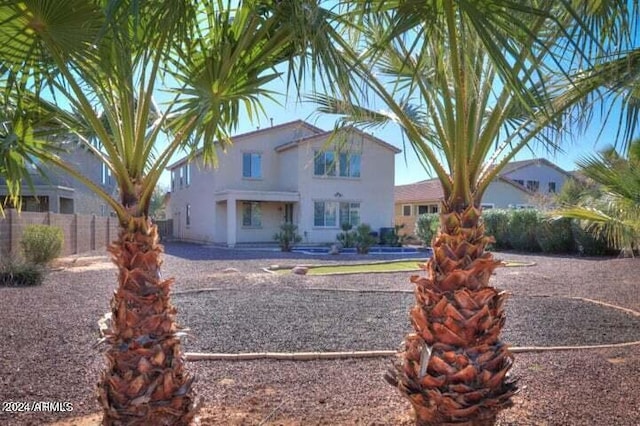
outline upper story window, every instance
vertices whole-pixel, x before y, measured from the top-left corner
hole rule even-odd
[[[336,176],[336,164],[335,153],[332,151],[314,151],[314,176]]]
[[[525,185],[524,180],[516,179],[513,181],[521,185],[522,186],[524,186]]]
[[[314,176],[334,176],[338,175],[341,177],[359,178],[361,174],[361,155],[354,153],[338,153],[337,155],[335,151],[314,151]]]
[[[243,164],[242,168],[243,178],[247,178],[258,179],[262,178],[262,174],[261,159],[262,155],[259,153],[243,153]]]
[[[550,181],[552,182],[548,182],[548,192],[551,193],[555,193],[556,191],[556,182]]]
[[[185,168],[181,167],[179,169],[179,187],[182,188],[183,188],[184,182],[184,169]]]
[[[360,177],[361,155],[352,153],[340,153],[339,158],[339,168],[341,177]]]
[[[526,183],[526,188],[531,191],[533,192],[537,192],[539,189],[539,183],[541,183],[537,180],[527,180]]]
[[[188,162],[184,167],[185,185],[188,187],[191,183],[191,166]]]
[[[109,167],[104,163],[102,163],[101,166],[101,183],[104,185],[110,185],[112,182],[111,175],[111,171]]]

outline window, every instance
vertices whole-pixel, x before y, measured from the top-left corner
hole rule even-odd
[[[347,223],[356,228],[360,223],[360,203],[342,202],[340,204],[340,225]]]
[[[261,153],[243,153],[243,178],[259,179],[262,178],[261,161]]]
[[[548,192],[551,193],[555,193],[556,191],[556,182],[549,182],[548,185]]]
[[[185,214],[186,225],[189,226],[191,222],[191,208],[190,204],[186,204],[186,216]]]
[[[314,203],[314,227],[337,227],[345,223],[350,223],[353,227],[360,225],[360,202],[355,202],[318,201]]]
[[[526,183],[526,188],[531,191],[534,192],[538,191],[539,187],[539,181],[535,180],[527,180]]]
[[[176,175],[176,174],[175,170],[171,172],[171,190],[174,191],[175,191]]]
[[[184,167],[185,171],[185,184],[187,187],[190,186],[191,180],[191,168],[190,164],[186,164]]]
[[[314,202],[314,227],[337,227],[338,225],[337,217],[338,211],[338,202]]]
[[[345,153],[340,153],[339,157],[339,161],[340,177],[349,177],[356,178],[360,177],[361,154]]]
[[[495,205],[494,203],[485,203],[481,204],[481,209],[484,210],[492,209],[496,206]]]
[[[333,151],[314,151],[314,176],[336,176],[336,166],[335,155]]]
[[[261,219],[261,208],[259,202],[243,202],[243,206],[242,227],[252,227],[257,228],[262,226]]]
[[[521,185],[522,186],[524,186],[524,180],[516,179],[513,181]]]
[[[411,205],[404,205],[402,206],[403,216],[408,217],[412,216],[411,215]]]
[[[101,166],[101,182],[103,185],[107,185],[111,184],[111,171],[109,167],[104,163],[102,163]]]
[[[439,207],[438,209],[438,205],[431,205],[429,209],[430,211],[428,212],[433,213],[438,213]]]
[[[182,188],[183,188],[184,178],[184,170],[181,166],[181,168],[179,168],[179,187]]]
[[[417,214],[420,215],[425,214],[429,212],[429,206],[425,205],[418,205],[417,208]]]

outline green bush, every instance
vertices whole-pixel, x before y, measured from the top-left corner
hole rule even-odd
[[[513,249],[521,251],[533,252],[540,251],[540,246],[538,243],[536,236],[542,217],[540,213],[534,209],[521,209],[519,210],[513,210],[510,215],[508,238],[509,243]]]
[[[40,285],[43,281],[44,276],[44,272],[43,268],[35,264],[23,263],[12,261],[5,261],[0,266],[0,286],[15,286],[19,287]]]
[[[372,235],[372,229],[370,225],[366,224],[361,224],[356,228],[355,232],[355,236],[354,240],[356,249],[359,254],[368,254],[370,247],[376,243],[377,239],[376,237]]]
[[[576,249],[581,255],[592,256],[600,256],[608,254],[612,254],[612,250],[608,245],[605,239],[589,232],[582,227],[579,220],[571,220],[571,228]]]
[[[425,214],[419,215],[416,221],[416,226],[415,233],[418,238],[422,241],[425,246],[431,246],[433,239],[436,237],[440,223],[439,220],[439,213],[427,213]]]
[[[298,243],[303,239],[297,232],[297,226],[290,223],[286,223],[280,226],[280,232],[276,233],[273,238],[279,243],[282,252],[288,252],[292,250],[293,245]]]
[[[393,247],[402,247],[407,237],[405,234],[400,234],[400,232],[405,226],[405,224],[401,224],[399,225],[395,225],[394,228],[391,228],[390,231],[383,235],[381,235],[382,243],[385,245]]]
[[[541,221],[537,230],[536,235],[537,241],[542,251],[546,253],[568,253],[573,251],[574,247],[571,219],[563,218],[553,220],[547,219]]]
[[[342,232],[337,235],[337,240],[343,248],[350,248],[355,247],[355,233],[352,229],[352,225],[349,223],[343,223],[341,226]]]
[[[482,217],[485,228],[485,235],[494,237],[495,241],[494,243],[490,244],[489,249],[507,249],[511,248],[509,241],[509,229],[511,214],[511,212],[507,210],[497,209],[489,209],[482,212]]]
[[[41,225],[28,225],[24,230],[21,241],[21,244],[26,262],[38,265],[44,265],[56,258],[61,254],[64,240],[63,232],[61,228],[55,226]]]

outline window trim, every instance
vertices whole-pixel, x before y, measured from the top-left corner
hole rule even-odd
[[[263,153],[260,151],[243,151],[242,154],[242,168],[241,166],[242,179],[249,180],[263,180]],[[258,157],[259,172],[259,176],[252,176],[254,163],[253,162],[254,156]],[[250,155],[249,166],[249,176],[245,176],[245,156]]]
[[[263,219],[261,203],[260,201],[243,201],[242,206],[241,213],[242,211],[241,225],[242,229],[262,229],[263,227],[262,217]],[[244,220],[247,206],[250,208],[249,217],[250,224],[246,225]],[[258,223],[254,223],[254,220],[257,216]]]
[[[412,205],[410,204],[402,204],[402,208],[401,206],[402,211],[401,212],[403,217],[411,217],[413,216],[413,212]],[[406,207],[410,208],[409,209],[409,214],[407,215],[405,211]]]

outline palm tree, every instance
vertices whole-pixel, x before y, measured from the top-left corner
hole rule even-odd
[[[3,96],[2,159],[0,171],[6,177],[14,199],[19,195],[20,182],[30,158],[38,158],[58,167],[86,185],[107,202],[120,220],[120,234],[108,249],[118,269],[118,286],[111,302],[112,323],[106,334],[106,368],[100,379],[97,396],[104,411],[104,424],[188,424],[195,414],[192,376],[186,371],[180,345],[180,333],[169,293],[173,279],[161,277],[162,247],[158,244],[157,228],[149,220],[149,205],[158,180],[174,154],[181,150],[191,152],[200,147],[208,164],[216,164],[216,150],[229,144],[229,133],[236,128],[243,108],[251,118],[262,112],[262,102],[275,96],[265,85],[284,74],[288,83],[299,85],[310,78],[318,88],[343,88],[348,74],[341,64],[338,49],[348,49],[335,30],[339,16],[311,1],[248,0],[239,2],[180,0],[165,2],[143,2],[135,0],[1,0],[0,5],[0,82]],[[55,139],[44,139],[43,133],[71,134],[110,169],[120,191],[116,199],[99,185],[87,179],[48,148],[56,146]],[[166,102],[159,104],[153,99],[163,87]]]
[[[609,148],[603,151],[597,156],[591,156],[581,159],[577,163],[582,174],[597,185],[599,194],[595,197],[591,196],[584,197],[575,204],[564,206],[555,213],[561,216],[580,220],[587,229],[598,236],[604,237],[612,247],[621,250],[623,254],[633,255],[634,250],[640,248],[640,138],[629,144],[627,157],[621,155],[613,148]]]
[[[487,9],[480,10],[480,2],[374,2],[364,23],[367,31],[357,45],[363,50],[354,60],[366,64],[358,69],[361,80],[369,89],[368,104],[382,104],[378,111],[356,99],[347,99],[319,94],[312,97],[321,112],[342,115],[342,123],[366,127],[396,124],[425,167],[430,168],[442,184],[444,195],[440,212],[440,231],[432,243],[433,255],[426,265],[426,276],[412,276],[417,304],[409,312],[414,331],[405,337],[400,359],[384,378],[410,400],[414,409],[417,425],[465,424],[493,424],[499,409],[509,406],[518,386],[508,375],[514,358],[499,336],[505,321],[504,305],[506,294],[490,286],[489,279],[500,263],[485,249],[490,240],[481,221],[481,199],[488,185],[517,153],[535,141],[554,151],[570,114],[583,111],[576,107],[595,101],[598,88],[603,88],[605,71],[598,68],[578,69],[589,65],[592,46],[585,31],[593,16],[573,14],[548,2],[482,2]],[[613,23],[616,16],[626,22],[627,14],[616,15],[614,9],[626,10],[621,1],[590,13],[600,13],[601,22]],[[481,14],[490,9],[493,15]]]

